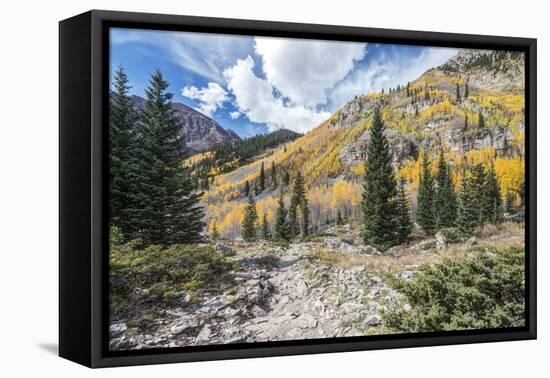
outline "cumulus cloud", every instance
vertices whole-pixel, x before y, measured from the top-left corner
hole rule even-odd
[[[218,83],[210,82],[208,86],[200,89],[194,86],[187,86],[181,90],[181,94],[184,96],[199,102],[198,110],[208,116],[212,116],[217,109],[223,106],[223,103],[228,99],[227,92]]]
[[[335,110],[340,107],[355,96],[378,91],[384,88],[394,87],[405,84],[416,79],[427,70],[440,65],[456,54],[458,50],[447,48],[428,48],[423,50],[418,56],[409,58],[382,56],[376,59],[369,61],[365,67],[358,68],[342,81],[337,84],[330,94],[331,110]]]
[[[275,130],[281,128],[286,128],[300,132],[305,132],[318,125],[331,115],[326,112],[320,112],[302,105],[292,104],[286,104],[280,96],[276,96],[274,87],[268,80],[257,77],[253,71],[254,65],[254,61],[249,55],[247,58],[238,60],[235,65],[224,70],[223,74],[228,86],[235,98],[235,104],[240,112],[246,115],[250,121],[258,123],[265,123],[270,130]]]
[[[365,50],[366,44],[361,43],[290,39],[255,37],[255,50],[262,60],[262,68],[269,83],[276,88],[294,104],[309,107],[325,104],[327,100],[326,91],[333,87],[337,82],[345,78],[348,73],[354,68],[354,64],[365,56]]]
[[[231,119],[235,120],[236,119],[240,117],[241,113],[237,111],[233,111],[235,112],[230,112],[229,114]]]

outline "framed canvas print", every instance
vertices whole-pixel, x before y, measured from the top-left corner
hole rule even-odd
[[[531,39],[101,11],[92,11],[60,22],[60,356],[91,367],[144,364],[526,339],[536,338],[536,151],[536,41]]]

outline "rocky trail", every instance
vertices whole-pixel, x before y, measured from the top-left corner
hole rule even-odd
[[[366,262],[382,258],[375,249],[362,246],[350,234],[347,238],[328,236],[314,241],[292,244],[286,248],[258,242],[252,246],[242,242],[235,242],[216,245],[217,249],[239,262],[240,269],[233,273],[233,283],[221,289],[201,292],[195,300],[189,295],[182,297],[180,306],[161,310],[149,320],[131,328],[130,322],[120,321],[111,324],[110,331],[112,349],[133,349],[252,342],[351,336],[381,333],[383,328],[381,310],[399,303],[399,294],[385,283],[381,275],[366,267]],[[347,256],[350,260],[346,267],[325,260],[317,254],[326,250],[329,255]],[[411,276],[411,272],[403,272],[405,278]]]
[[[435,238],[419,239],[406,246],[395,247],[383,253],[362,244],[358,232],[346,225],[334,227],[306,242],[294,243],[284,247],[262,242],[225,241],[215,244],[216,250],[238,264],[238,269],[228,273],[228,277],[220,277],[218,284],[192,292],[182,294],[178,301],[169,307],[157,307],[150,298],[136,290],[135,295],[143,295],[140,306],[133,309],[133,316],[113,321],[110,326],[111,348],[117,350],[289,340],[371,335],[391,332],[384,324],[382,311],[410,307],[399,293],[390,287],[387,277],[396,276],[403,280],[413,280],[418,267],[425,263],[435,263],[446,257],[463,256],[469,248],[483,242],[515,244],[521,243],[522,237],[517,228],[504,228],[500,231],[495,229],[479,239],[473,237],[459,244],[450,244],[443,235],[437,234]]]

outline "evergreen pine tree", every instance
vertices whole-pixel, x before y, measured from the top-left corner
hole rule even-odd
[[[171,99],[173,95],[166,91],[169,86],[158,69],[153,74],[146,92],[146,99],[143,109],[136,145],[139,157],[136,161],[136,182],[131,191],[135,205],[131,215],[137,225],[134,237],[140,237],[144,243],[170,244],[198,242],[202,240],[201,232],[204,227],[202,220],[203,210],[199,203],[201,194],[193,191],[194,187],[187,170],[182,163],[185,156],[185,142],[181,133],[181,124],[173,110]]]
[[[483,219],[489,222],[494,223],[499,223],[501,219],[502,213],[502,205],[501,194],[499,185],[494,168],[494,164],[491,164],[488,171],[487,176],[484,192],[485,196],[484,200],[483,213],[484,211]]]
[[[463,131],[466,131],[468,128],[468,116],[466,113],[464,120]]]
[[[271,170],[271,183],[272,189],[276,189],[278,185],[277,181],[276,168],[275,163],[276,162],[272,161]]]
[[[483,115],[481,111],[481,109],[478,113],[478,128],[480,128],[480,129],[485,127],[485,120]]]
[[[265,190],[265,184],[266,180],[265,173],[264,162],[262,161],[261,165],[259,181],[259,191],[262,192]]]
[[[309,221],[309,213],[308,202],[306,196],[304,180],[299,170],[298,172],[292,186],[291,198],[288,215],[291,228],[291,235],[294,236],[301,235],[303,237],[308,235]],[[300,212],[300,218],[298,218],[298,209]]]
[[[217,226],[216,220],[213,220],[212,222],[210,234],[210,238],[213,240],[217,240],[218,239],[220,235]]]
[[[267,215],[268,214],[264,213],[262,219],[261,225],[260,226],[261,234],[261,238],[264,240],[269,240],[271,237],[270,228],[269,223],[267,219]]]
[[[461,101],[460,88],[458,82],[456,84],[456,101],[457,103]]]
[[[410,92],[410,82],[407,82],[406,89],[406,96],[409,97],[410,97],[411,93]]]
[[[337,213],[336,224],[339,225],[343,225],[344,223],[340,209],[338,209]]]
[[[465,84],[464,99],[465,97],[465,99],[469,97],[469,90],[468,79]]]
[[[478,224],[479,220],[479,208],[477,207],[474,180],[470,171],[467,171],[465,175],[462,179],[459,195],[459,207],[457,221],[457,226],[460,232],[465,235],[471,234],[472,232]]]
[[[283,178],[283,182],[285,186],[288,186],[290,183],[290,175],[288,171],[285,171]]]
[[[123,236],[131,236],[136,229],[128,212],[133,206],[131,193],[132,183],[136,176],[132,174],[134,159],[135,126],[138,119],[137,115],[133,108],[133,102],[129,94],[129,81],[122,67],[119,67],[115,73],[114,80],[114,89],[110,97],[109,125],[110,139],[110,223],[118,226]]]
[[[250,194],[250,187],[249,182],[250,181],[246,180],[245,185],[245,190],[244,188],[245,195],[247,198]]]
[[[435,200],[435,207],[437,226],[438,229],[446,228],[455,226],[457,213],[457,200],[449,164],[446,161],[443,149],[442,147],[441,149],[438,161],[438,171],[436,177],[436,184],[437,188]]]
[[[399,185],[397,199],[398,217],[397,239],[400,244],[407,242],[408,239],[412,230],[412,224],[410,212],[410,204],[405,185],[405,179],[402,177],[399,182]]]
[[[367,148],[367,160],[365,164],[365,180],[362,197],[363,223],[363,239],[365,244],[386,248],[397,244],[398,242],[394,232],[398,218],[398,210],[396,204],[397,186],[392,165],[392,157],[384,131],[385,127],[382,121],[379,109],[375,109],[370,134],[370,141]]]
[[[487,173],[482,163],[476,163],[471,169],[473,190],[474,190],[475,201],[475,205],[478,212],[478,220],[477,225],[481,225],[487,221],[484,216],[483,208],[485,203],[485,198],[486,194],[485,191],[487,183]]]
[[[254,184],[254,196],[258,196],[260,194],[259,187],[257,181],[255,181]]]
[[[436,228],[436,220],[434,208],[435,193],[433,179],[430,168],[428,153],[425,151],[422,157],[422,162],[417,199],[417,222],[427,234],[434,235]]]
[[[241,235],[244,241],[252,241],[256,240],[257,234],[256,236],[258,217],[256,208],[256,204],[252,195],[250,194],[248,197],[248,204],[245,210],[245,212],[241,226]]]
[[[280,192],[275,218],[274,233],[274,239],[278,241],[289,241],[291,237],[290,225],[287,218],[287,211],[284,204],[284,195],[282,189]]]

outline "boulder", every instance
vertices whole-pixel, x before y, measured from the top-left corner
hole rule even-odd
[[[118,323],[114,323],[110,325],[109,330],[109,334],[111,338],[120,336],[122,334],[127,330],[127,326],[124,322],[120,322]]]
[[[447,239],[443,233],[439,232],[435,234],[436,244],[436,249],[439,250],[443,250],[447,248],[448,247],[447,240]]]
[[[200,320],[193,316],[184,316],[178,320],[175,324],[171,326],[170,331],[172,335],[178,335],[184,333],[189,333],[196,330],[201,324]]]

